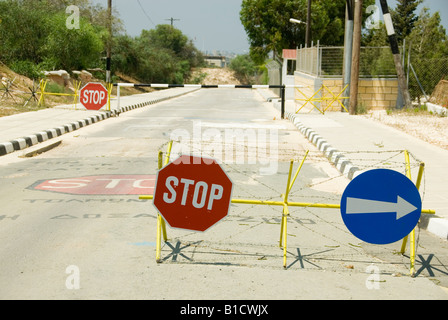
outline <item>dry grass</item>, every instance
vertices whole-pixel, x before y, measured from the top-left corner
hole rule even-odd
[[[16,73],[0,62],[0,117],[26,112],[35,111],[59,105],[74,104],[74,97],[68,96],[59,96],[45,95],[45,101],[43,105],[38,105],[38,101],[31,97],[33,90],[38,92],[34,95],[38,100],[40,97],[40,91],[38,90],[38,83],[26,77]],[[154,88],[121,88],[120,94],[123,96],[154,91]],[[74,93],[73,89],[64,88],[53,82],[49,82],[47,86],[46,92],[55,92]],[[126,82],[139,83],[136,79],[131,78],[121,74],[117,74],[121,82]],[[116,87],[112,91],[112,96],[116,95]],[[92,79],[92,82],[104,82],[97,79]],[[7,88],[9,92],[5,92]],[[56,91],[51,90],[56,88]]]
[[[387,125],[398,129],[408,134],[421,139],[427,142],[442,148],[448,150],[448,117],[441,117],[430,113],[426,111],[418,110],[420,111],[398,111],[386,113],[374,113],[365,116]]]
[[[206,74],[200,84],[207,85],[229,84],[233,84],[237,85],[241,84],[239,80],[235,77],[235,72],[227,68],[201,68],[196,70],[195,70],[190,78],[193,79],[197,77],[201,74]]]

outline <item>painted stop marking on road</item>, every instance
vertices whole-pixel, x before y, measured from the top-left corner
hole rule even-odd
[[[218,222],[227,216],[229,210],[233,185],[230,179],[222,168],[214,159],[183,155],[163,168],[158,172],[154,197],[154,205],[158,210],[162,216],[171,227],[195,231],[205,231]]]
[[[34,190],[47,191],[67,194],[80,195],[129,195],[152,194],[153,195],[156,177],[155,175],[99,175],[95,176],[86,176],[70,178],[63,178],[39,181],[28,188]]]

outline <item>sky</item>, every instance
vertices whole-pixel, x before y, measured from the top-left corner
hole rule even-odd
[[[136,36],[140,35],[142,29],[151,29],[160,24],[172,23],[164,19],[179,19],[179,21],[174,21],[174,26],[179,29],[192,40],[197,48],[202,51],[225,50],[230,52],[241,53],[248,52],[249,45],[245,31],[240,21],[239,14],[241,7],[242,0],[121,0],[112,0],[113,7],[117,9],[124,24],[127,32],[130,36]],[[106,7],[107,5],[107,0],[94,0],[93,3],[99,3]]]
[[[247,53],[249,49],[249,43],[244,29],[240,21],[240,13],[242,0],[126,0],[112,0],[113,7],[119,12],[119,16],[123,22],[127,34],[131,36],[139,36],[142,29],[153,29],[155,25],[169,23],[166,19],[174,18],[179,20],[174,22],[174,26],[179,29],[192,40],[197,48],[202,51],[212,52],[213,50],[233,52],[238,54]],[[439,11],[442,19],[442,24],[448,32],[448,0],[424,0],[417,10],[417,15],[424,6],[428,7],[431,13]],[[389,8],[396,8],[397,0],[388,0]],[[107,0],[92,0],[93,3],[99,3],[105,7],[107,6]],[[380,0],[376,0],[378,7]]]

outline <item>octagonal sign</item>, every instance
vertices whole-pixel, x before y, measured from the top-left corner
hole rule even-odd
[[[162,216],[171,227],[194,231],[205,231],[222,219],[227,216],[230,206],[233,183],[215,159],[187,155],[183,155],[163,168],[158,172],[154,196],[154,204]]]
[[[88,110],[99,110],[107,104],[108,96],[108,92],[106,88],[100,83],[87,83],[80,91],[80,103]]]

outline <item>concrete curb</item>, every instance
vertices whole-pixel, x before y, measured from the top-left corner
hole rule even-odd
[[[444,117],[448,116],[448,109],[443,107],[439,105],[434,104],[429,102],[427,102],[426,105],[427,105],[427,109],[428,111],[439,115],[440,116]]]
[[[93,116],[80,120],[76,121],[57,127],[50,129],[44,130],[40,132],[20,138],[12,140],[8,142],[0,143],[0,156],[6,155],[15,151],[22,150],[35,145],[46,141],[50,139],[55,138],[67,133],[77,130],[81,128],[108,118],[111,117],[112,112],[107,112]]]
[[[298,119],[297,115],[287,112],[285,114],[286,118],[293,122],[297,129],[312,143],[331,161],[342,174],[351,180],[356,176],[362,172],[362,170],[352,164],[350,160],[344,156],[344,154],[338,150],[334,148],[322,137],[316,132],[310,128],[303,125]]]
[[[121,107],[118,109],[110,111],[104,111],[99,114],[50,129],[44,130],[34,134],[19,138],[6,142],[0,143],[0,157],[16,151],[22,150],[46,141],[50,139],[58,137],[62,135],[109,118],[113,116],[117,116],[121,113],[125,112],[178,97],[197,90],[197,89],[186,92],[183,92],[165,97],[161,98],[153,99],[143,102]]]

